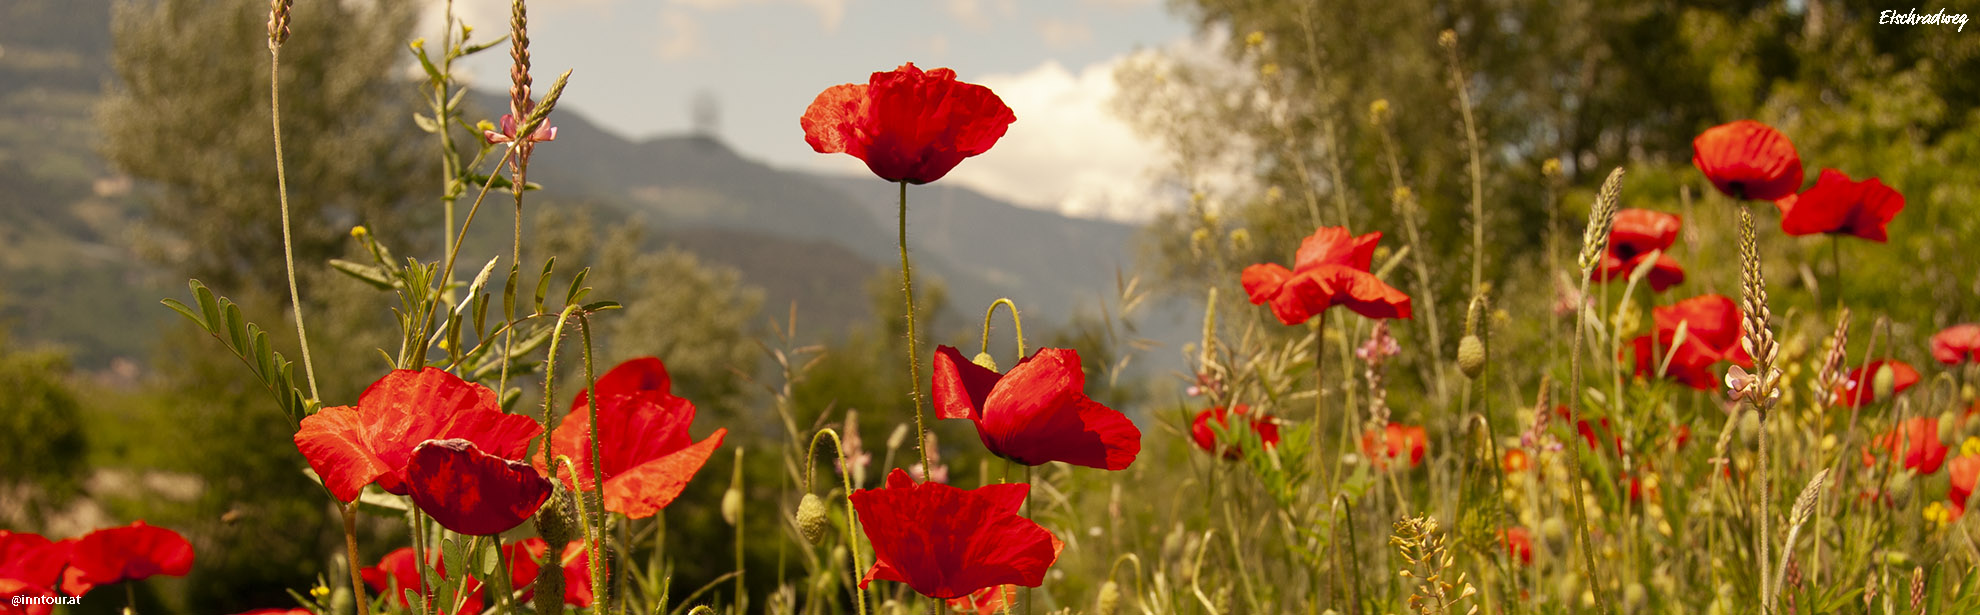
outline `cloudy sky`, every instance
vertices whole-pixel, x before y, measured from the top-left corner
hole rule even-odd
[[[964,162],[948,179],[1024,205],[1084,216],[1138,221],[1162,206],[1147,197],[1147,169],[1163,157],[1105,109],[1114,89],[1112,67],[1134,52],[1180,44],[1192,29],[1158,0],[557,0],[532,3],[530,18],[533,64],[539,92],[565,67],[576,71],[561,105],[632,138],[687,133],[696,96],[711,96],[721,109],[716,134],[745,155],[784,168],[866,173],[862,163],[848,156],[814,154],[803,140],[798,118],[817,93],[837,83],[864,82],[869,74],[911,61],[924,68],[953,67],[962,80],[992,86],[1019,118],[993,151]],[[507,0],[455,0],[455,11],[477,27],[477,40],[507,32]],[[505,47],[486,51],[468,65],[469,79],[494,88],[506,83],[508,60]],[[442,2],[434,0],[421,35],[437,39]]]

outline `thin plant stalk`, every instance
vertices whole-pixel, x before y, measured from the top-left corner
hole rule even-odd
[[[593,540],[591,562],[602,562],[603,550],[602,543],[607,513],[604,509],[603,490],[604,485],[602,447],[599,434],[598,405],[594,367],[592,338],[588,318],[583,312],[576,312],[583,348],[583,360],[584,364],[591,447],[590,452],[595,484],[600,497],[600,505],[596,513],[600,535]],[[594,594],[599,605],[609,604],[609,595],[603,591],[607,587],[605,565],[590,565]],[[565,314],[571,314],[578,306],[566,306]],[[546,384],[546,399],[548,395],[548,388]]]
[[[355,501],[348,504],[339,504],[342,518],[349,573],[357,613],[367,615],[371,613],[363,582],[356,538],[356,523],[357,505]]]
[[[321,402],[321,397],[315,376],[296,278],[289,204],[281,129],[279,76],[280,48],[288,33],[289,1],[277,0],[275,11],[271,17],[269,47],[271,59],[270,68],[271,129],[274,151],[284,255],[288,289],[306,378],[312,399]],[[279,26],[280,34],[274,31]]]
[[[906,222],[907,218],[907,181],[899,181],[898,244],[901,261],[902,283],[906,306],[907,359],[910,377],[909,382],[911,404],[915,420],[915,439],[924,472],[933,471],[926,443],[926,433],[923,423],[919,390],[920,379],[915,322],[915,309],[910,261],[908,254]]]
[[[854,528],[857,513],[850,500],[852,490],[850,469],[847,465],[843,442],[838,433],[830,428],[823,428],[813,435],[807,452],[804,481],[805,493],[811,493],[811,483],[815,462],[816,452],[819,442],[828,437],[832,441],[839,466],[842,485],[845,495],[846,517],[844,530],[846,537],[853,578],[858,579],[864,572],[859,560],[858,536]],[[852,586],[858,615],[866,615],[867,611],[864,599],[864,590],[856,582]]]
[[[1595,549],[1588,526],[1585,498],[1582,486],[1585,469],[1581,461],[1580,447],[1572,443],[1562,448],[1567,452],[1572,518],[1583,555],[1584,572],[1588,578],[1598,611],[1604,615],[1610,614],[1613,603],[1607,595],[1608,588],[1602,582],[1594,553]],[[1580,272],[1577,297],[1586,296],[1590,274],[1606,247],[1619,201],[1622,168],[1618,167],[1607,178],[1598,194],[1584,238],[1579,260]],[[1570,382],[1567,394],[1569,413],[1567,423],[1571,434],[1580,414],[1582,375],[1582,344],[1587,326],[1587,308],[1586,303],[1576,302],[1574,332],[1569,350],[1570,360]]]

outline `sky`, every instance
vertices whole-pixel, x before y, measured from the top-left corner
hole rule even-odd
[[[1169,206],[1153,196],[1151,170],[1164,162],[1166,155],[1107,110],[1115,88],[1112,67],[1134,54],[1186,44],[1193,29],[1159,0],[551,0],[531,3],[529,19],[533,73],[539,95],[564,68],[576,70],[559,106],[634,139],[689,133],[695,98],[711,97],[720,111],[714,133],[744,156],[781,168],[865,175],[865,166],[851,156],[815,154],[804,141],[798,119],[818,93],[832,85],[865,81],[871,72],[891,70],[910,60],[923,69],[951,67],[963,81],[991,86],[1019,119],[992,151],[966,161],[942,181],[961,184],[1020,205],[1086,217],[1138,222]],[[454,0],[455,12],[476,28],[475,39],[486,40],[506,34],[510,3],[500,0]],[[465,68],[469,82],[506,90],[509,61],[506,44],[473,57]],[[419,35],[439,40],[444,1],[433,0]]]

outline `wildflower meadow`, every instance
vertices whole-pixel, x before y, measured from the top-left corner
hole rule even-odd
[[[957,170],[1021,149],[1027,117],[976,76],[913,56],[815,79],[815,97],[773,101],[788,113],[759,118],[822,157],[857,159],[871,174],[852,179],[879,221],[850,282],[824,273],[837,248],[766,241],[750,230],[788,223],[685,188],[638,193],[735,218],[710,244],[749,263],[775,261],[812,294],[769,303],[738,274],[683,252],[645,250],[643,221],[573,214],[584,167],[555,166],[602,142],[569,108],[598,82],[651,77],[565,70],[530,36],[545,3],[512,0],[505,23],[474,23],[439,2],[442,34],[407,39],[412,11],[378,2],[134,0],[115,6],[117,84],[95,113],[104,163],[130,177],[174,286],[126,309],[75,301],[57,310],[137,309],[157,321],[91,317],[90,331],[158,336],[150,375],[119,385],[69,369],[59,354],[0,336],[1,423],[19,442],[0,475],[0,613],[507,614],[977,613],[1194,614],[1980,614],[1980,522],[1966,516],[1980,470],[1980,227],[1974,221],[1980,118],[1972,82],[1980,47],[1949,26],[1891,25],[1830,0],[1607,6],[1568,2],[1173,2],[1214,47],[1198,56],[1146,54],[1119,65],[1114,109],[1165,150],[1162,213],[1136,224],[1134,261],[1087,263],[1054,250],[1100,240],[1069,221],[947,226]],[[1071,285],[1097,308],[1064,309],[1023,277],[987,302],[957,273],[994,257],[934,247],[971,242],[1113,283]],[[468,83],[460,69],[470,58],[507,53],[508,81]],[[0,284],[12,320],[61,316],[14,306],[37,302]],[[803,211],[821,190],[781,191],[769,199]],[[0,182],[30,186],[16,159],[0,155]],[[683,166],[725,156],[703,139]],[[6,235],[26,252],[39,232]],[[14,58],[37,48],[0,39]]]

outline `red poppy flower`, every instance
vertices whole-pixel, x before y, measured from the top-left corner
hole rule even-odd
[[[536,512],[551,494],[552,484],[528,464],[482,453],[472,442],[462,439],[428,440],[416,448],[407,463],[406,473],[414,503],[443,527],[462,534],[484,536],[498,534],[516,526]]]
[[[1530,532],[1526,528],[1515,526],[1501,529],[1500,536],[1509,556],[1523,565],[1530,565],[1533,557],[1533,550]]]
[[[819,153],[847,153],[862,160],[875,174],[885,180],[924,184],[941,178],[966,158],[987,152],[1015,120],[1013,112],[987,87],[958,81],[953,70],[942,68],[924,72],[910,62],[893,71],[872,73],[867,84],[847,84],[830,87],[819,94],[800,119],[808,143]]]
[[[402,608],[410,608],[405,596],[406,590],[421,591],[421,575],[413,550],[409,547],[403,547],[389,553],[381,559],[377,565],[361,569],[360,574],[362,579],[373,591],[392,596]],[[459,591],[464,594],[461,608],[455,611],[456,615],[464,615],[482,612],[484,603],[481,581],[470,576]],[[435,550],[429,553],[429,559],[441,579],[452,579]],[[433,600],[454,600],[456,596],[433,596]]]
[[[1751,120],[1742,120],[1708,129],[1694,139],[1694,163],[1721,192],[1738,199],[1773,200],[1792,195],[1800,189],[1804,176],[1801,161],[1792,143],[1783,135],[1771,127]]]
[[[1782,213],[1782,229],[1786,234],[1799,236],[1820,233],[1851,235],[1882,243],[1887,241],[1886,226],[1905,206],[1904,196],[1874,177],[1861,182],[1853,182],[1843,173],[1834,169],[1823,169],[1814,187],[1806,191],[1778,199],[1775,203]]]
[[[1530,456],[1524,449],[1516,448],[1507,449],[1502,458],[1502,469],[1507,474],[1514,474],[1529,471],[1532,467],[1532,462]]]
[[[56,589],[71,558],[74,540],[52,541],[38,534],[0,530],[0,579],[10,579],[22,582],[26,585],[51,590]]]
[[[1141,431],[1124,415],[1091,399],[1084,392],[1085,376],[1076,350],[1044,347],[1024,359],[1003,375],[967,360],[953,347],[939,345],[934,361],[932,389],[935,409],[942,419],[971,419],[985,447],[996,455],[1033,467],[1054,461],[1099,469],[1120,470],[1129,466],[1140,452]]]
[[[70,572],[66,573],[61,590],[70,595],[81,596],[96,586],[148,578],[155,575],[184,576],[190,571],[194,558],[192,546],[183,536],[169,529],[151,526],[140,520],[128,526],[96,530],[75,542],[69,558]]]
[[[1845,405],[1856,407],[1882,401],[1875,389],[1875,377],[1883,366],[1889,365],[1893,376],[1892,396],[1900,393],[1920,382],[1920,374],[1911,366],[1903,361],[1891,360],[1874,360],[1863,366],[1848,372],[1843,379],[1833,386],[1829,400],[1829,405]]]
[[[503,546],[505,558],[509,561],[511,586],[522,591],[521,602],[529,603],[536,592],[532,585],[537,579],[543,561],[549,550],[546,541],[539,537],[532,537],[515,543],[511,543]],[[594,599],[590,583],[589,557],[583,542],[570,542],[565,545],[559,558],[564,579],[565,603],[579,607],[589,607]]]
[[[1968,324],[1952,325],[1936,334],[1930,340],[1931,351],[1933,358],[1944,364],[1953,365],[1969,361],[1980,361],[1980,324]]]
[[[856,490],[850,497],[862,527],[875,553],[875,562],[859,583],[863,589],[876,579],[903,582],[922,595],[940,599],[965,597],[983,588],[1003,585],[1040,586],[1048,569],[1055,562],[1064,543],[1036,523],[1017,514],[1031,487],[1023,484],[995,484],[967,490],[937,483],[916,483],[898,467],[889,473],[886,488]]]
[[[1722,295],[1710,294],[1687,299],[1672,305],[1652,308],[1656,339],[1654,348],[1650,334],[1634,339],[1635,373],[1638,377],[1651,377],[1667,354],[1671,357],[1665,376],[1699,390],[1711,390],[1720,384],[1712,369],[1719,361],[1730,361],[1743,367],[1752,367],[1752,360],[1741,345],[1741,314],[1733,300]],[[1682,343],[1673,349],[1680,322],[1684,325],[1686,335]]]
[[[1340,305],[1369,318],[1394,318],[1407,319],[1411,317],[1410,298],[1373,275],[1369,270],[1380,231],[1355,237],[1344,227],[1322,227],[1305,239],[1296,254],[1294,268],[1290,270],[1275,263],[1252,265],[1242,271],[1241,282],[1254,306],[1270,302],[1273,314],[1287,326],[1303,323],[1330,307]]]
[[[635,519],[649,517],[675,500],[721,442],[727,429],[716,429],[709,437],[695,443],[688,434],[696,412],[693,403],[669,393],[670,381],[658,359],[641,359],[614,368],[598,382],[598,430],[606,509]],[[535,460],[538,468],[557,477],[574,490],[596,489],[593,465],[589,403],[577,403],[551,436],[554,453],[571,457],[582,488],[572,484],[567,469],[549,466],[540,451]]]
[[[1865,467],[1875,467],[1879,454],[1893,455],[1900,459],[1903,467],[1923,475],[1935,474],[1942,466],[1950,450],[1938,438],[1938,419],[1934,417],[1915,417],[1904,421],[1898,426],[1873,439],[1862,453],[1862,462]]]
[[[966,596],[947,600],[949,610],[960,615],[998,615],[1004,610],[1006,598],[1015,596],[1016,588],[1007,584],[980,589]]]
[[[1214,454],[1222,450],[1222,456],[1226,459],[1235,460],[1241,456],[1241,447],[1235,442],[1219,447],[1216,431],[1211,425],[1213,419],[1218,426],[1229,428],[1228,415],[1235,414],[1241,417],[1250,416],[1250,409],[1240,403],[1233,412],[1221,406],[1207,409],[1195,415],[1191,430],[1192,438],[1198,447]],[[1258,435],[1265,447],[1276,447],[1280,440],[1277,423],[1269,414],[1260,413],[1248,421],[1253,432]]]
[[[1389,460],[1407,455],[1409,468],[1414,468],[1420,464],[1426,452],[1427,435],[1424,428],[1417,426],[1406,426],[1399,423],[1390,422],[1382,432],[1365,432],[1362,439],[1362,450],[1371,460],[1374,467],[1379,470],[1386,470]]]
[[[0,577],[0,615],[47,615],[53,611],[52,599],[57,597],[56,593],[45,587],[31,584],[18,579]],[[41,604],[37,602],[50,602],[50,604]]]
[[[1616,214],[1607,250],[1599,266],[1591,272],[1591,280],[1599,282],[1627,279],[1651,253],[1660,250],[1667,251],[1674,244],[1681,226],[1681,218],[1673,214],[1643,209],[1623,209]],[[1654,292],[1660,292],[1685,280],[1685,272],[1667,252],[1658,252],[1658,257],[1645,278]]]
[[[420,371],[394,370],[363,391],[356,406],[330,407],[304,419],[293,440],[334,497],[343,502],[354,501],[365,485],[376,481],[383,490],[399,495],[408,495],[404,468],[415,447],[429,439],[467,439],[488,454],[509,459],[521,459],[531,440],[542,430],[530,417],[501,412],[494,392],[483,386],[466,382],[444,370],[428,367]]]
[[[1967,454],[1957,457],[1948,464],[1948,469],[1951,487],[1949,493],[1949,498],[1953,512],[1952,519],[1957,520],[1962,516],[1971,495],[1980,479],[1980,455]]]

